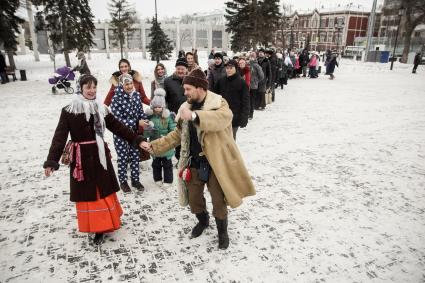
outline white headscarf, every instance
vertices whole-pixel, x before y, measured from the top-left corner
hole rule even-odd
[[[86,121],[89,122],[91,115],[94,115],[94,128],[96,135],[96,141],[98,149],[99,158],[100,162],[105,170],[107,170],[107,163],[106,159],[105,150],[104,139],[103,139],[106,126],[105,125],[104,117],[109,113],[107,108],[98,98],[91,100],[87,99],[81,94],[77,93],[70,104],[66,109],[69,113],[76,114],[85,114]]]

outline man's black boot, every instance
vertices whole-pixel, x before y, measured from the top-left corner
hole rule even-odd
[[[208,212],[204,212],[196,214],[196,216],[199,221],[194,227],[191,234],[192,238],[194,238],[199,237],[202,233],[209,225],[209,216]]]
[[[229,245],[229,237],[227,231],[228,222],[227,217],[226,218],[222,220],[217,218],[215,218],[218,232],[219,244],[219,249],[227,249]]]

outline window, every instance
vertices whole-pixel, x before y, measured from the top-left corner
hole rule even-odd
[[[329,18],[329,27],[333,27],[334,25],[334,18]]]

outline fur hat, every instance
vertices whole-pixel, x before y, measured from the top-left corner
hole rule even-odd
[[[213,58],[215,59],[216,58],[221,58],[219,59],[223,60],[223,54],[221,52],[217,52],[215,53]]]
[[[127,74],[123,74],[119,77],[119,81],[120,85],[123,85],[128,82],[133,82],[133,78],[130,74],[126,73]]]
[[[186,59],[184,58],[178,58],[176,62],[175,67],[180,66],[186,66],[184,67],[188,68],[188,64]]]
[[[196,69],[192,71],[187,75],[183,78],[183,84],[187,84],[202,88],[205,90],[209,89],[208,88],[208,81],[204,72],[199,69]]]

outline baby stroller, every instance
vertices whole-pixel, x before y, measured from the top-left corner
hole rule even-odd
[[[52,92],[53,94],[57,94],[57,89],[64,89],[67,93],[71,94],[75,91],[74,90],[71,86],[71,85],[70,81],[74,81],[75,75],[72,69],[66,66],[60,68],[58,68],[53,76],[48,79],[49,84],[55,85],[52,88]]]

